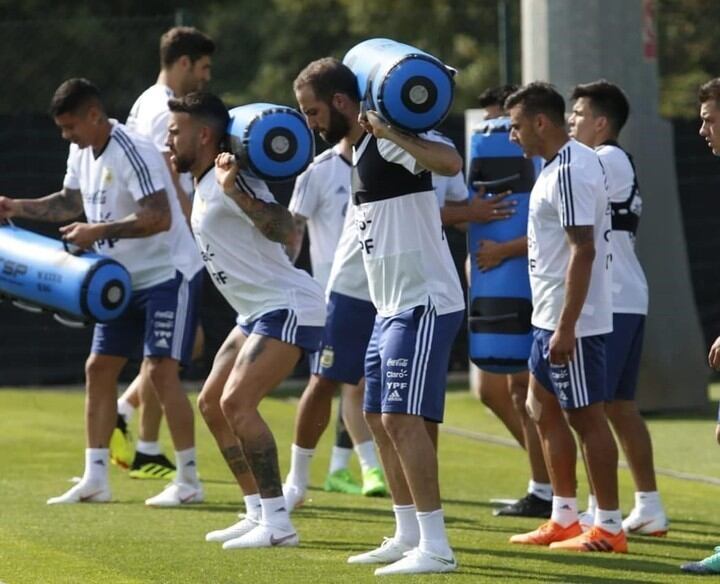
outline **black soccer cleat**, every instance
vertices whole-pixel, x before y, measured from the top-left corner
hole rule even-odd
[[[552,501],[547,501],[542,499],[531,493],[528,494],[514,503],[493,511],[493,515],[498,516],[512,516],[521,517],[544,518],[550,518],[552,510]]]

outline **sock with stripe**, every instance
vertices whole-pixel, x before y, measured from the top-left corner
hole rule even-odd
[[[578,521],[577,504],[577,499],[574,497],[565,497],[553,496],[552,501],[552,507],[551,520],[563,527],[567,527]]]
[[[619,533],[622,529],[622,517],[619,509],[613,510],[605,510],[598,508],[595,515],[595,526],[600,528],[615,535]]]

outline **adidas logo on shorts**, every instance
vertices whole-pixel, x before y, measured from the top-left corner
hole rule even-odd
[[[403,401],[402,397],[400,395],[397,390],[394,390],[394,391],[390,393],[387,399],[388,402],[399,402]]]

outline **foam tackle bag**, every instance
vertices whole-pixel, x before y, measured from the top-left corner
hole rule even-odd
[[[446,116],[450,109],[454,95],[454,70],[448,67],[435,57],[412,46],[381,38],[365,40],[352,48],[344,57],[343,63],[350,68],[357,77],[359,93],[365,109],[378,111],[389,123],[408,132],[419,133],[435,128]]]
[[[265,103],[256,103],[233,108],[229,112],[231,119],[228,129],[231,150],[237,158],[241,167],[260,179],[268,181],[280,181],[292,179],[303,171],[310,163],[314,155],[314,141],[313,134],[302,115],[290,107]]]
[[[131,279],[127,270],[115,260],[90,252],[67,252],[63,242],[18,227],[11,224],[0,225],[0,295],[11,299],[18,307],[38,312],[44,309],[53,312],[59,321],[69,325],[81,325],[88,321],[108,322],[121,316],[129,302],[131,294]]]
[[[475,189],[481,185],[486,189],[486,197],[509,190],[513,192],[504,200],[516,202],[516,213],[507,220],[471,224],[468,233],[468,247],[472,257],[468,309],[469,343],[470,359],[481,369],[496,373],[512,373],[526,369],[531,345],[531,324],[532,304],[526,256],[512,258],[485,272],[478,270],[474,257],[482,240],[507,241],[526,235],[530,192],[540,168],[540,160],[524,159],[521,149],[509,140],[510,122],[507,117],[484,121],[474,128],[471,138],[469,169],[470,196],[474,196]]]

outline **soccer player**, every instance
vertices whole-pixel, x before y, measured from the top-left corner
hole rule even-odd
[[[397,524],[395,535],[376,550],[350,557],[349,563],[390,563],[376,570],[376,575],[452,571],[457,566],[446,536],[438,486],[436,445],[437,425],[442,419],[446,378],[450,347],[462,321],[464,305],[461,288],[443,232],[430,171],[449,176],[459,173],[463,163],[455,149],[440,141],[402,134],[382,121],[374,111],[363,122],[369,133],[355,127],[349,137],[355,144],[353,159],[353,198],[355,220],[372,301],[378,312],[365,361],[365,414],[380,451],[393,500]],[[319,69],[313,87],[327,87],[327,94],[334,95],[340,82],[328,82],[340,76],[346,94],[358,100],[353,72],[336,60],[324,59],[308,65]],[[306,115],[314,113],[303,106]]]
[[[617,448],[605,415],[606,383],[605,335],[612,331],[612,310],[609,235],[611,230],[607,181],[599,158],[593,150],[569,138],[565,126],[564,99],[550,84],[534,81],[508,97],[506,105],[511,121],[511,139],[519,144],[526,156],[541,156],[546,162],[531,192],[528,227],[528,262],[533,301],[533,342],[529,364],[531,374],[527,405],[530,416],[537,425],[554,492],[551,518],[535,531],[510,537],[512,543],[550,546],[554,550],[627,552],[627,543],[618,502],[617,471]],[[578,519],[576,496],[576,447],[570,426],[578,433],[598,502],[594,526],[586,533],[582,532]]]
[[[167,167],[159,153],[147,139],[138,136],[107,116],[97,88],[85,79],[69,79],[59,86],[51,101],[51,113],[64,138],[71,143],[62,191],[34,200],[0,199],[0,217],[22,217],[46,221],[63,222],[76,218],[84,211],[87,222],[74,222],[60,228],[64,240],[83,248],[91,247],[123,264],[132,276],[132,295],[129,307],[122,317],[109,323],[95,325],[91,352],[86,364],[86,442],[85,471],[81,481],[62,495],[48,500],[49,504],[109,501],[111,496],[108,482],[109,442],[116,418],[116,385],[118,376],[129,358],[144,340],[144,365],[165,411],[176,452],[177,475],[174,481],[158,495],[145,501],[151,506],[174,506],[203,501],[203,491],[197,477],[194,442],[193,411],[178,378],[179,363],[189,356],[197,314],[186,301],[200,281],[193,265],[192,237],[182,216]],[[188,257],[187,262],[180,265],[175,262],[179,253]]]
[[[311,365],[311,377],[307,395],[302,396],[296,423],[296,436],[291,453],[291,467],[284,487],[291,508],[303,499],[309,477],[309,461],[322,432],[328,423],[325,417],[330,400],[342,382],[341,396],[335,443],[332,450],[329,470],[323,486],[326,491],[379,496],[386,494],[387,490],[370,432],[362,414],[362,362],[365,346],[355,327],[363,328],[357,320],[363,317],[371,322],[374,318],[374,310],[369,302],[362,307],[347,304],[331,293],[323,349],[317,353]],[[326,289],[350,200],[350,184],[352,145],[344,134],[350,126],[330,116],[328,131],[321,131],[321,137],[333,146],[316,157],[308,169],[297,178],[288,209],[293,213],[296,233],[287,251],[293,261],[297,260],[307,225],[310,242],[310,257],[314,277]],[[357,483],[348,468],[354,444],[362,471],[362,484]],[[354,358],[358,364],[352,373],[344,369],[340,360]],[[345,329],[330,334],[339,324],[341,320]],[[344,344],[352,340],[360,344],[345,348]],[[310,399],[316,393],[320,402]],[[306,424],[312,424],[314,429],[306,429]],[[343,116],[333,109],[335,116]],[[347,119],[353,124],[357,119]],[[337,358],[339,366],[333,367]],[[326,107],[335,108],[330,102]]]
[[[720,156],[720,78],[713,78],[699,88],[698,97],[700,108],[699,114],[701,119],[700,136],[704,138],[713,155]],[[720,574],[720,546],[716,546],[713,554],[699,561],[686,563],[681,566],[681,571],[707,575]],[[720,370],[720,335],[712,344],[708,357],[708,363],[715,371]],[[715,434],[718,442],[720,443],[720,412],[719,410]]]
[[[180,175],[170,165],[170,154],[166,145],[169,111],[167,103],[170,98],[199,90],[211,79],[211,58],[215,48],[214,43],[208,36],[191,27],[175,27],[163,34],[160,41],[160,53],[161,69],[156,82],[139,96],[132,108],[126,124],[129,129],[150,139],[163,156],[170,171],[179,203],[189,223],[191,205],[189,196],[193,189],[191,176],[187,173]],[[176,469],[161,451],[158,439],[162,411],[146,371],[143,370],[118,400],[118,420],[110,444],[111,460],[122,467],[130,467],[129,475],[133,478],[173,478]],[[137,442],[133,458],[127,426],[140,402],[142,404]],[[199,303],[199,297],[192,297],[188,302]],[[199,260],[194,263],[202,268],[202,264]]]
[[[574,102],[569,120],[570,136],[595,150],[600,158],[607,176],[611,206],[612,246],[613,331],[606,339],[608,391],[606,409],[607,416],[615,431],[628,461],[636,487],[634,508],[622,524],[625,532],[646,535],[666,535],[668,523],[656,484],[651,437],[635,401],[645,320],[648,308],[648,288],[645,276],[635,251],[635,239],[642,206],[632,159],[618,144],[620,133],[629,115],[629,106],[626,96],[619,87],[604,80],[576,86],[570,96]],[[596,506],[595,496],[590,494],[587,512],[581,515],[581,523],[591,527]]]
[[[470,365],[471,375],[477,375],[477,385],[480,399],[502,422],[527,453],[531,474],[525,496],[512,503],[493,511],[496,516],[517,516],[549,518],[551,511],[552,489],[535,424],[528,415],[525,406],[528,391],[529,375],[527,370],[505,375],[489,372]],[[486,239],[481,241],[479,248],[475,253],[475,261],[478,268],[484,272],[497,268],[509,258],[527,256],[527,237],[523,236],[502,243]],[[485,119],[493,119],[505,116],[504,103],[507,97],[519,88],[514,84],[486,89],[479,97],[479,105],[486,111]]]
[[[207,269],[219,290],[237,312],[237,324],[216,356],[212,370],[198,399],[199,407],[224,457],[246,497],[246,517],[228,528],[209,533],[205,538],[210,541],[224,541],[223,549],[289,546],[297,545],[299,541],[284,500],[274,436],[257,409],[262,399],[291,373],[304,352],[315,352],[319,347],[325,316],[325,305],[321,286],[305,272],[292,266],[283,248],[292,236],[293,226],[291,213],[276,202],[264,183],[240,170],[232,155],[222,151],[229,116],[222,102],[210,93],[193,93],[169,102],[171,113],[168,141],[172,162],[179,172],[190,171],[195,178],[195,192],[191,219],[193,231]]]

